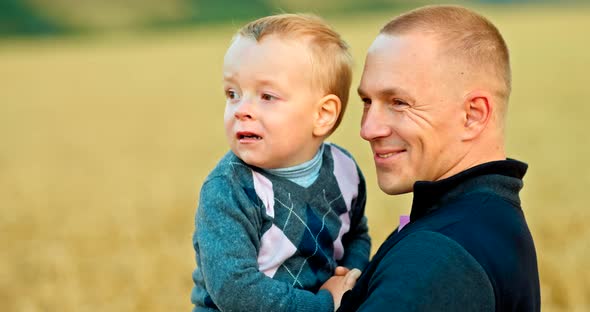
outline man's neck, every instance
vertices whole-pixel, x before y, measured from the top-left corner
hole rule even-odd
[[[473,144],[456,163],[453,167],[436,180],[441,180],[450,177],[473,167],[489,162],[501,160],[505,160],[506,156],[503,144],[495,143],[489,143],[485,144]]]

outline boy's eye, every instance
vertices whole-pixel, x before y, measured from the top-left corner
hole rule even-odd
[[[265,93],[261,95],[261,99],[265,101],[271,101],[276,98],[272,95]]]
[[[226,90],[225,92],[226,98],[230,99],[234,100],[232,99],[237,99],[238,97],[237,93],[235,91],[231,90]]]

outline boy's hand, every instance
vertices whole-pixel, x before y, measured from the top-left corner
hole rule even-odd
[[[341,266],[337,266],[335,269],[334,276],[345,276],[349,271],[350,273],[350,269],[346,268],[348,267]]]
[[[329,279],[322,285],[320,289],[324,289],[328,290],[331,294],[333,298],[334,302],[334,310],[337,310],[339,308],[342,297],[344,293],[352,288],[361,274],[361,271],[357,269],[350,270],[344,267],[337,267],[335,271],[335,275]]]

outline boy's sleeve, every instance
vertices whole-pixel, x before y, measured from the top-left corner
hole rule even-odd
[[[333,299],[328,291],[322,289],[316,294],[309,291],[298,289],[287,283],[272,279],[258,270],[257,253],[260,217],[257,212],[258,207],[244,207],[237,201],[248,202],[244,195],[226,179],[219,177],[206,182],[201,190],[196,220],[196,230],[193,243],[200,260],[199,269],[202,273],[207,290],[212,300],[220,310],[227,311],[333,311]]]
[[[351,208],[351,226],[349,232],[343,236],[343,244],[345,252],[343,258],[338,264],[350,269],[355,268],[363,270],[369,261],[371,242],[368,230],[367,219],[365,215],[366,193],[366,187],[365,180],[359,168],[357,166],[357,170],[359,177],[359,181],[358,194],[357,198],[353,200]]]

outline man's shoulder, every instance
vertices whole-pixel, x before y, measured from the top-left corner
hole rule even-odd
[[[383,260],[385,267],[389,266],[391,261],[399,262],[400,261],[411,263],[421,263],[425,265],[436,263],[440,265],[445,262],[454,263],[462,262],[466,261],[472,263],[477,262],[467,251],[463,246],[447,235],[435,231],[427,230],[420,230],[408,233],[398,240],[384,256]]]
[[[465,311],[492,311],[494,306],[494,294],[493,289],[485,271],[479,263],[459,244],[441,233],[425,230],[408,232],[400,238],[393,236],[387,240],[396,240],[384,253],[375,257],[372,261],[376,261],[376,266],[370,277],[366,302],[361,307],[361,311],[369,311],[379,308],[379,298],[390,298],[398,302],[401,311],[411,310],[418,307],[419,311],[440,310],[442,306],[454,311],[462,304]]]
[[[373,258],[372,262],[375,262],[375,273],[378,275],[386,272],[403,271],[408,269],[415,270],[434,275],[441,274],[446,270],[467,265],[481,271],[485,276],[485,272],[477,260],[460,244],[452,238],[439,232],[428,229],[412,230],[398,232],[390,237],[382,244],[381,248]]]
[[[502,250],[505,254],[522,252],[522,248],[534,249],[532,237],[521,209],[520,205],[488,191],[487,193],[469,194],[449,207],[442,207],[442,209],[451,208],[449,212],[452,222],[443,223],[437,231],[456,241],[469,251],[475,254],[478,249],[493,255],[493,250]]]

